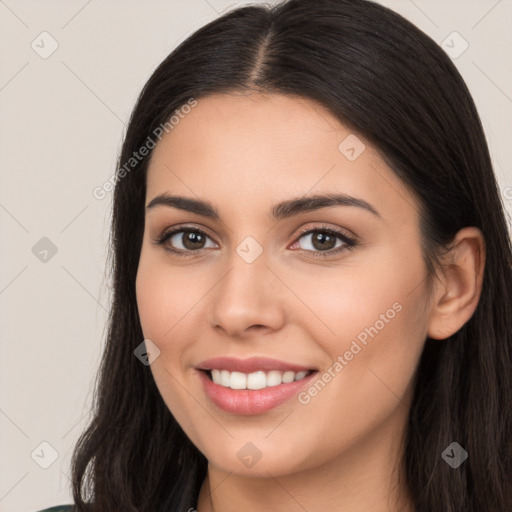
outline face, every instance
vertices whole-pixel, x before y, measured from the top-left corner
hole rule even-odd
[[[316,467],[369,450],[385,450],[386,440],[398,439],[409,410],[413,379],[428,329],[429,299],[421,250],[417,201],[364,138],[351,132],[322,107],[312,101],[280,95],[216,95],[201,99],[157,144],[148,167],[145,228],[136,284],[138,309],[144,335],[161,351],[150,367],[162,398],[182,428],[211,464],[226,471],[249,475],[283,475]],[[210,209],[198,204],[163,197],[170,196],[207,203]],[[339,201],[312,201],[313,196],[328,196]]]

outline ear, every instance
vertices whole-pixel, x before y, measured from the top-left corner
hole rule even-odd
[[[443,255],[441,273],[435,287],[428,330],[428,337],[434,339],[446,339],[458,331],[472,316],[477,306],[481,294],[485,262],[485,240],[481,231],[475,227],[465,227],[458,232],[454,239],[448,252]]]

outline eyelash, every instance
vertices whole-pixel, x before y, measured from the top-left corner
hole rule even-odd
[[[298,234],[293,244],[305,235],[313,233],[326,233],[334,236],[342,240],[346,245],[334,249],[330,249],[326,251],[322,251],[302,250],[307,253],[311,253],[315,257],[325,258],[341,252],[345,250],[353,250],[358,244],[355,238],[349,236],[345,233],[330,227],[322,226],[316,226],[318,227],[301,230]],[[188,232],[197,233],[211,239],[205,232],[198,228],[187,226],[179,226],[169,231],[165,231],[153,241],[158,245],[163,245],[174,235],[178,233],[184,233]],[[168,251],[180,257],[189,257],[191,253],[201,253],[204,249],[190,251],[177,250],[170,247],[163,247]]]

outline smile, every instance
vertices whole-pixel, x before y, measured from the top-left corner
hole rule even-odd
[[[235,371],[231,372],[227,370],[212,369],[207,373],[211,380],[216,384],[230,389],[239,390],[247,389],[252,390],[258,390],[285,384],[304,379],[308,374],[312,373],[312,370],[296,372],[290,371],[285,372],[274,370],[266,372],[262,370],[247,374]]]
[[[314,371],[307,372],[305,376],[296,381],[286,382],[272,386],[268,386],[258,389],[248,389],[245,383],[244,388],[239,389],[235,389],[218,384],[213,381],[209,371],[202,370],[197,372],[206,396],[213,405],[225,412],[240,415],[252,415],[263,414],[292,399],[298,395],[310,382],[318,372]],[[242,373],[243,377],[235,376],[235,380],[240,378],[240,385],[247,376]],[[268,376],[263,372],[261,372],[266,380]],[[232,375],[229,375],[231,385]],[[262,379],[261,375],[257,378]],[[272,375],[273,371],[268,373]]]

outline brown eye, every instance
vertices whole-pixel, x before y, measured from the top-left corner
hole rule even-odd
[[[200,252],[207,247],[206,244],[211,238],[205,233],[202,230],[189,228],[185,229],[182,228],[163,233],[155,242],[158,244],[165,246],[165,249],[179,255],[187,255],[187,253]],[[214,243],[212,247],[216,247]]]
[[[180,238],[178,237],[184,247],[189,250],[193,250],[202,249],[205,242],[205,236],[201,233],[189,231],[184,231]]]
[[[326,257],[347,250],[353,249],[357,244],[356,240],[343,232],[332,228],[318,227],[302,232],[292,247],[298,246],[315,257]],[[308,243],[309,247],[300,246],[300,240],[309,239]]]
[[[312,234],[312,238],[311,239],[313,247],[318,250],[326,250],[333,249],[336,245],[336,238],[338,237],[332,235],[321,232],[317,232]]]

